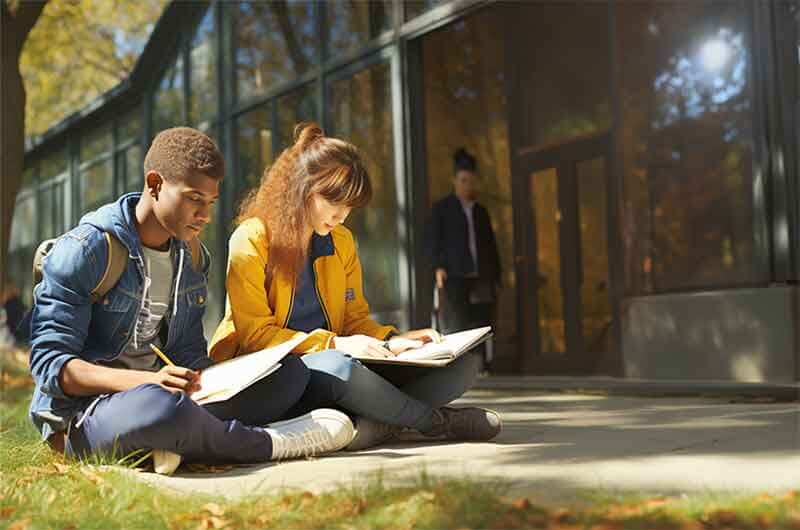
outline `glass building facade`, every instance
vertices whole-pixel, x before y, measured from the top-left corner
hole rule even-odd
[[[478,158],[482,202],[491,215],[503,266],[494,342],[496,372],[514,374],[601,374],[647,378],[790,382],[800,380],[800,178],[798,174],[800,95],[800,10],[796,1],[591,1],[377,0],[368,2],[273,0],[245,2],[172,3],[168,6],[130,79],[88,108],[52,128],[28,149],[22,190],[17,197],[8,270],[30,301],[30,261],[37,242],[68,230],[85,213],[127,191],[141,189],[143,156],[156,131],[179,124],[197,127],[216,139],[226,157],[228,175],[213,219],[202,237],[214,256],[206,323],[208,335],[222,316],[227,243],[239,201],[292,139],[293,126],[304,120],[320,121],[328,134],[349,139],[363,151],[375,188],[373,203],[349,217],[364,267],[365,291],[376,318],[404,328],[431,324],[432,272],[423,250],[430,205],[451,191],[453,150],[464,146]]]

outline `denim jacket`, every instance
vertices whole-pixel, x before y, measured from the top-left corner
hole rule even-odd
[[[30,408],[30,417],[45,440],[55,432],[64,431],[70,423],[96,396],[67,396],[59,384],[60,371],[67,361],[78,358],[91,362],[106,362],[117,358],[136,337],[136,323],[142,302],[145,276],[141,244],[135,222],[135,208],[141,193],[129,193],[118,200],[84,216],[76,227],[60,237],[43,262],[43,279],[35,288],[31,324],[31,340],[30,369],[36,385]],[[163,349],[177,365],[195,369],[207,368],[213,361],[208,357],[202,322],[207,296],[207,278],[210,259],[207,250],[203,247],[202,271],[193,269],[189,244],[175,240],[172,253],[174,272],[170,306],[166,313],[167,339]],[[104,231],[116,236],[128,249],[129,261],[118,282],[100,301],[90,304],[90,293],[101,280],[108,262],[108,249]]]

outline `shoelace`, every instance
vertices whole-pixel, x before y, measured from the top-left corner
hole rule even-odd
[[[325,429],[315,430],[297,432],[291,432],[279,435],[282,439],[278,453],[278,458],[282,459],[313,456],[325,449],[326,445],[332,439],[329,433]]]

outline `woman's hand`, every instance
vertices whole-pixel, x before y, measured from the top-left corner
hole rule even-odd
[[[396,355],[406,351],[422,347],[425,343],[421,340],[414,340],[400,336],[396,336],[388,341],[388,347],[391,352]]]
[[[190,394],[196,391],[200,390],[200,372],[181,367],[167,365],[157,372],[152,373],[152,383],[158,384],[171,392],[175,393],[179,391],[183,391]]]
[[[438,343],[442,341],[442,337],[436,330],[429,328],[424,328],[426,329],[412,330],[396,336],[394,338],[403,338],[415,341],[420,341],[423,343],[433,342]]]
[[[343,352],[355,357],[372,357],[383,358],[392,357],[395,353],[383,347],[385,341],[364,335],[353,335],[351,336],[338,336],[334,337],[332,347]]]

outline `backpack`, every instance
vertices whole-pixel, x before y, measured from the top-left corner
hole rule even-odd
[[[107,232],[103,232],[108,246],[108,261],[103,275],[98,283],[90,293],[90,300],[92,304],[96,303],[116,285],[126,268],[129,255],[127,247],[115,236]],[[37,248],[34,254],[32,266],[33,289],[41,282],[43,276],[43,259],[49,254],[57,239],[58,238],[44,240]],[[191,254],[192,267],[196,269],[202,258],[201,246],[198,239],[194,238],[189,243]]]
[[[103,275],[96,287],[90,292],[90,302],[94,304],[104,297],[117,283],[125,270],[129,256],[128,249],[114,236],[107,232],[103,232],[108,246],[108,261]],[[33,289],[43,280],[43,258],[49,254],[57,239],[58,238],[44,240],[37,248],[34,254],[32,266]],[[31,320],[33,308],[30,308],[18,325],[16,330],[12,330],[18,342],[23,345],[29,343]],[[195,237],[189,243],[191,254],[192,267],[196,269],[202,264],[203,256],[199,239]]]

